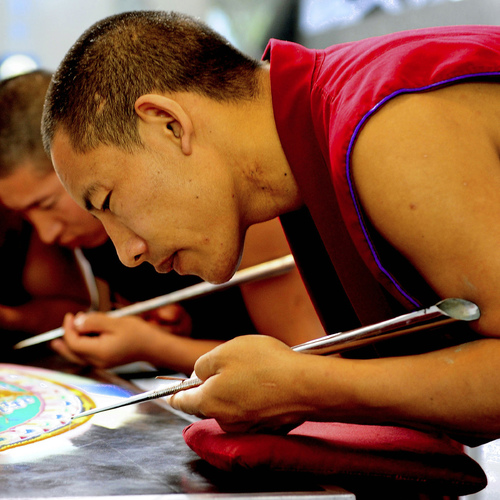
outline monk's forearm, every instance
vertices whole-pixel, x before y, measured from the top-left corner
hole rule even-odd
[[[5,330],[18,331],[33,334],[40,333],[61,326],[64,316],[68,312],[77,312],[85,309],[89,306],[83,302],[79,302],[75,300],[63,298],[36,298],[25,304],[18,306],[10,306],[0,305],[0,328]]]
[[[384,423],[405,425],[428,426],[444,430],[497,438],[500,434],[500,378],[498,374],[498,361],[500,357],[500,340],[485,339],[478,341],[422,355],[368,360],[331,359],[323,358],[316,362],[315,376],[308,379],[309,388],[307,397],[314,406],[314,418],[365,423]]]

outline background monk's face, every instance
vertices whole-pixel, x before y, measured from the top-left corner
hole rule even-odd
[[[54,244],[70,248],[92,248],[103,244],[108,238],[101,223],[76,204],[65,190],[56,174],[49,164],[49,173],[42,175],[30,164],[22,165],[10,176],[0,179],[0,199],[7,208],[22,213],[24,217],[30,221],[37,231],[41,240],[48,244]]]

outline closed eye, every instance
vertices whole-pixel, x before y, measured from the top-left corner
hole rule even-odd
[[[44,210],[51,210],[56,204],[56,199],[54,198],[49,198],[41,201],[37,204],[39,209]]]
[[[103,202],[101,207],[101,211],[105,211],[109,209],[110,207],[110,199],[112,191],[110,191],[107,195]]]

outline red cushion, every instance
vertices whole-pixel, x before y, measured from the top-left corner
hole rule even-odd
[[[207,462],[220,469],[234,472],[244,470],[292,471],[348,478],[358,477],[378,479],[383,478],[396,482],[425,483],[462,495],[482,490],[487,484],[486,476],[480,466],[463,451],[463,446],[446,437],[434,435],[406,428],[335,423],[306,422],[286,435],[235,433],[224,433],[213,418],[193,423],[184,429],[183,435],[188,446]]]

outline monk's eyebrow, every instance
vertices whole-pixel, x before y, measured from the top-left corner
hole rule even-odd
[[[92,184],[86,188],[83,193],[83,201],[86,209],[90,212],[98,209],[92,205],[91,199],[93,196],[98,190],[100,186],[97,184]]]

